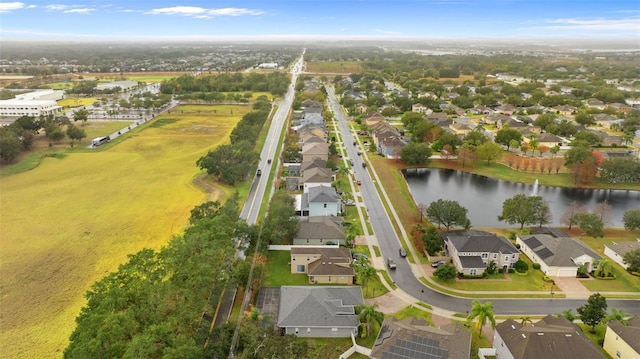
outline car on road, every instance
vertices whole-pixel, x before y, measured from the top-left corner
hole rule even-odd
[[[360,156],[361,154],[361,152],[359,151],[357,151],[357,155]]]
[[[444,260],[440,260],[435,262],[434,262],[430,265],[434,268],[437,268],[442,265],[447,263],[448,262]]]
[[[354,165],[354,161],[351,159],[350,158],[349,162],[351,165],[352,167]]]
[[[362,167],[365,168],[366,168],[366,163],[364,162],[362,162]]]
[[[256,173],[256,176],[261,176],[262,172],[261,169],[258,169]]]
[[[394,270],[396,269],[396,265],[395,261],[391,258],[387,258],[387,264],[389,268]]]
[[[358,180],[356,181],[357,185],[361,185],[362,184],[361,180]]]
[[[405,249],[401,247],[400,249],[399,247],[399,253],[400,257],[406,257],[407,255],[407,253]]]

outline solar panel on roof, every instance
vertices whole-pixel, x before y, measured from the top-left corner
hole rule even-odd
[[[526,243],[528,247],[533,248],[534,248],[538,247],[542,245],[540,241],[535,237],[530,237],[530,238],[525,240],[524,242]]]
[[[543,260],[554,255],[553,251],[552,253],[548,248],[544,248],[540,250],[535,253]]]

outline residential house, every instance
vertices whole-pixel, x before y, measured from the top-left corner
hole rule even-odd
[[[304,117],[301,121],[302,124],[307,124],[324,125],[324,120],[321,114],[319,113],[305,113]]]
[[[326,165],[327,161],[317,157],[311,160],[303,161],[300,166],[300,175],[301,175],[307,170],[309,170],[315,168],[326,168]]]
[[[627,266],[623,260],[624,255],[629,252],[640,249],[640,239],[635,241],[621,242],[614,242],[610,244],[604,244],[604,254],[623,267],[623,268],[627,268]]]
[[[600,109],[601,110],[605,109],[605,107],[606,107],[604,102],[598,99],[592,98],[593,99],[588,99],[586,102],[587,107]]]
[[[506,123],[513,120],[511,117],[498,113],[493,113],[484,116],[483,121],[486,123],[495,125],[498,128],[500,128]]]
[[[378,152],[384,156],[390,159],[395,159],[400,158],[400,154],[403,147],[406,146],[406,142],[403,140],[402,136],[393,135],[389,136],[379,138],[378,146]]]
[[[329,154],[329,144],[325,143],[305,143],[302,147],[302,154],[303,162],[312,160],[315,158],[319,158],[323,160],[328,160]]]
[[[495,358],[506,359],[540,359],[544,358],[565,359],[602,359],[606,358],[600,351],[582,332],[577,326],[565,318],[548,315],[532,325],[526,326],[517,321],[509,319],[495,326],[493,346],[496,350]]]
[[[371,127],[376,125],[379,123],[387,123],[386,119],[384,116],[377,112],[370,112],[363,120],[363,121],[367,126]]]
[[[426,119],[432,121],[436,122],[444,120],[447,120],[448,116],[447,113],[443,112],[432,112],[426,116]]]
[[[300,229],[293,239],[294,245],[319,245],[336,244],[345,245],[345,236],[343,227],[344,217],[320,216],[315,216],[313,217],[300,217]]]
[[[442,326],[438,328],[430,326],[428,322],[421,318],[411,317],[400,320],[390,316],[383,323],[370,355],[372,359],[400,358],[405,359],[441,358],[456,359],[468,359],[471,348],[471,333],[459,323],[453,322]]]
[[[565,115],[563,116],[568,116],[573,114],[577,112],[577,107],[569,105],[558,105],[551,108],[558,114]]]
[[[330,169],[318,167],[313,167],[315,168],[308,169],[303,172],[303,191],[308,192],[310,188],[320,186],[330,186],[335,179],[334,173]]]
[[[309,132],[305,131],[304,133],[300,134],[301,143],[305,144],[316,143],[326,143],[326,141],[324,138],[317,135],[312,132]]]
[[[432,112],[432,111],[429,107],[424,105],[420,103],[417,103],[412,105],[412,112],[420,113],[424,114],[428,114]]]
[[[355,312],[355,307],[364,303],[361,287],[351,286],[336,287],[332,286],[281,286],[280,291],[280,300],[279,304],[277,326],[283,329],[285,334],[291,334],[301,337],[322,337],[326,338],[339,337],[346,338],[357,335],[360,322]]]
[[[549,148],[551,148],[557,145],[562,147],[563,143],[561,138],[553,134],[549,133],[540,133],[542,134],[531,133],[538,141],[538,147],[543,145]],[[528,143],[531,141],[531,137],[523,134],[523,142]]]
[[[598,114],[594,114],[593,116],[597,125],[607,129],[611,129],[612,125],[617,123],[621,123],[623,121],[620,119],[618,119],[609,115],[605,113],[602,113]]]
[[[356,109],[357,113],[364,113],[368,110],[368,106],[367,105],[363,103],[360,103],[356,105]]]
[[[476,115],[489,115],[494,113],[494,112],[491,108],[484,106],[480,105],[476,105],[471,109],[469,111],[470,113]]]
[[[640,316],[634,316],[628,320],[628,325],[624,325],[617,320],[608,321],[604,339],[603,348],[612,358],[627,359],[635,359],[640,358]]]
[[[344,247],[314,246],[303,245],[301,246],[291,246],[291,273],[306,273],[309,278],[309,282],[313,284],[321,283],[326,284],[353,284],[355,279],[355,270],[350,266],[353,260],[349,249]]]
[[[285,163],[284,162],[283,167],[287,168],[289,176],[300,176],[301,172],[301,164],[299,163]]]
[[[594,262],[603,258],[579,240],[569,237],[556,237],[546,234],[536,234],[534,235],[518,235],[515,242],[520,245],[522,252],[530,258],[532,262],[540,264],[540,269],[545,275],[553,277],[576,277],[579,266],[584,266],[588,273],[595,269]]]
[[[508,116],[512,115],[517,109],[516,107],[510,104],[503,104],[496,107],[495,112],[504,114]]]
[[[320,186],[312,187],[308,189],[308,192],[295,196],[295,200],[296,212],[298,216],[337,216],[341,211],[341,200],[335,188],[322,185]]]
[[[627,113],[632,111],[632,107],[626,104],[620,103],[612,103],[607,105],[608,108],[616,109],[614,110]]]
[[[284,183],[285,181],[285,188],[290,191],[298,191],[303,189],[303,182],[301,177],[286,177]]]
[[[494,261],[498,269],[506,270],[513,267],[519,258],[519,250],[505,238],[488,232],[471,230],[443,232],[443,238],[447,255],[451,257],[458,272],[461,272],[466,275],[482,275],[490,262]]]
[[[623,140],[622,136],[617,135],[613,135],[603,131],[589,130],[589,132],[591,132],[599,136],[600,136],[601,140],[600,145],[607,147],[620,146],[622,146]]]
[[[457,135],[463,136],[467,134],[472,130],[469,125],[465,123],[457,122],[454,121],[450,126],[449,124],[449,128],[452,132],[453,133]]]

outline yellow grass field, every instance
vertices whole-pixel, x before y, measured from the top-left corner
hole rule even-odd
[[[97,99],[95,98],[65,98],[67,99],[58,100],[57,103],[59,106],[66,107],[79,107],[83,106],[90,105],[97,101]]]
[[[94,282],[114,270],[131,254],[143,248],[159,248],[185,227],[192,208],[207,198],[214,200],[223,192],[220,187],[214,188],[214,193],[207,195],[192,183],[200,172],[194,162],[210,149],[227,142],[230,132],[244,113],[250,111],[251,106],[184,106],[151,122],[146,128],[102,151],[71,151],[61,158],[47,158],[33,170],[3,177],[0,182],[1,274],[0,358],[59,358],[68,343],[68,338],[75,326],[74,320],[85,303],[84,294]]]
[[[338,61],[334,62],[326,61],[320,61],[318,62],[305,62],[306,71],[312,73],[345,73],[343,74],[359,73],[363,70],[360,63],[355,61]]]

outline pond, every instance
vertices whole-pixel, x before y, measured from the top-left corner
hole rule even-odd
[[[640,191],[593,189],[586,189],[555,187],[511,182],[449,169],[410,169],[404,171],[404,175],[416,203],[423,203],[427,205],[439,199],[455,200],[468,209],[468,217],[474,227],[511,227],[515,226],[498,220],[497,216],[501,214],[503,201],[520,193],[531,195],[536,193],[548,203],[553,216],[551,226],[563,226],[560,222],[563,214],[570,203],[574,201],[593,209],[595,205],[606,200],[611,207],[612,222],[606,227],[623,227],[622,218],[625,211],[631,209],[640,207]]]

